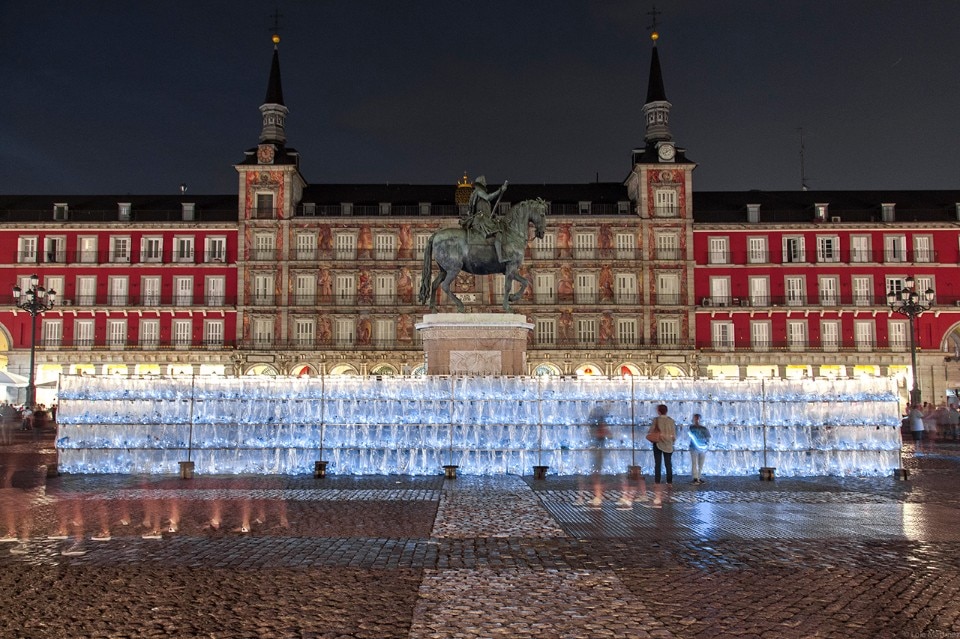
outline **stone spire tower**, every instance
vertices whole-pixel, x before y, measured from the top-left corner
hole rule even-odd
[[[274,144],[281,147],[286,143],[285,122],[288,110],[284,104],[281,81],[278,45],[280,40],[279,36],[273,35],[274,49],[266,94],[264,102],[259,108],[262,115],[262,130],[260,136],[260,143]]]
[[[667,99],[664,87],[658,51],[656,44],[659,37],[658,33],[654,32],[651,37],[653,42],[651,62],[646,100],[642,110],[645,122],[645,141],[648,145],[663,141],[671,141],[672,137],[669,127],[669,113],[672,105]]]

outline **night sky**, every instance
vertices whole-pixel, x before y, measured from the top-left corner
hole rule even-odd
[[[310,183],[348,182],[453,184],[464,173],[485,174],[490,182],[547,183],[622,181],[630,170],[631,150],[643,142],[642,110],[650,61],[650,2],[618,0],[393,1],[355,0],[168,0],[161,2],[0,0],[0,194],[175,194],[182,182],[197,194],[235,193],[238,181],[233,166],[257,141],[271,55],[271,15],[277,6],[282,14],[280,51],[289,145],[300,151],[302,173]],[[800,189],[800,127],[804,131],[806,177],[810,189],[960,189],[960,1],[889,0],[660,0],[659,46],[674,138],[697,164],[695,190]]]

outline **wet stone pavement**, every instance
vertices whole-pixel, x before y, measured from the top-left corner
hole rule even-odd
[[[670,492],[619,477],[603,477],[599,506],[589,478],[471,477],[283,477],[49,476],[43,465],[56,461],[50,434],[35,442],[29,433],[9,433],[0,443],[0,593],[0,637],[423,638],[743,637],[960,638],[960,446],[944,442],[920,457],[906,451],[907,483],[888,478],[799,478],[762,482],[755,478],[712,478],[698,487],[681,475]]]

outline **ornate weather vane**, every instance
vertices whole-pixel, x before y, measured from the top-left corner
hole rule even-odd
[[[663,13],[656,9],[655,5],[653,5],[651,11],[649,11],[645,14],[651,16],[651,23],[648,28],[651,32],[651,38],[654,42],[659,38],[659,34],[657,29],[658,21],[657,17]]]
[[[280,20],[283,16],[279,11],[279,7],[277,7],[270,17],[274,20],[270,31],[271,31],[274,44],[278,44],[280,39],[279,35],[280,31]]]

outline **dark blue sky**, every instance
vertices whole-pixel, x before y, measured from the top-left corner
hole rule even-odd
[[[237,189],[234,165],[257,140],[271,53],[270,15],[278,4],[282,14],[280,47],[289,144],[301,151],[303,175],[311,182],[454,183],[462,173],[485,174],[493,182],[620,182],[628,173],[631,149],[643,143],[642,117],[650,55],[648,2],[617,0],[391,1],[349,0],[169,0],[162,2],[0,1],[0,193],[174,193],[182,181],[195,193],[230,193]],[[799,127],[804,128],[806,176],[811,189],[960,189],[960,1],[816,0],[661,0],[660,50],[675,139],[699,165],[693,177],[695,190],[796,189],[800,186]]]

